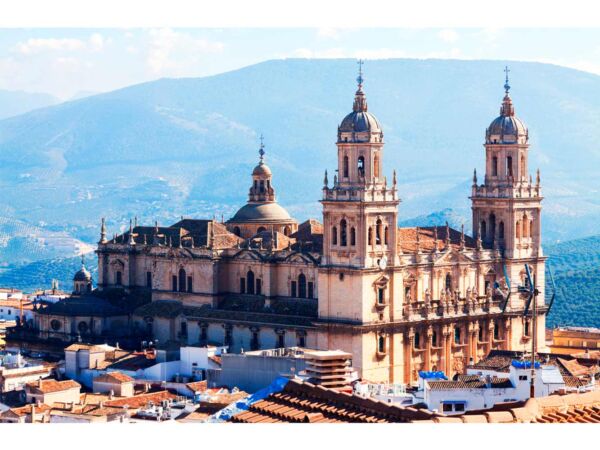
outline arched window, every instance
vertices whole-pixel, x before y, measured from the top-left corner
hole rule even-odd
[[[484,338],[484,333],[483,326],[480,326],[478,332],[478,340],[479,342],[483,342]]]
[[[383,336],[379,336],[378,339],[378,352],[381,353],[385,353],[385,339]]]
[[[179,292],[185,292],[186,290],[186,282],[187,280],[186,275],[186,271],[182,268],[180,268],[179,273],[179,277],[178,288]]]
[[[289,226],[285,226],[283,231],[284,235],[289,237],[291,233],[291,230]]]
[[[340,223],[340,245],[343,246],[347,246],[347,223],[345,219],[342,219]]]
[[[379,178],[379,155],[377,154],[375,154],[374,159],[374,176],[375,178]]]
[[[520,176],[522,178],[524,178],[526,175],[525,159],[524,155],[521,155],[521,159]]]
[[[379,218],[376,223],[376,245],[380,245],[382,242],[382,222]]]
[[[531,239],[533,232],[533,219],[529,220],[529,236]]]
[[[266,229],[266,228],[261,226],[261,228],[260,226],[257,230],[257,233],[261,233],[267,230]]]
[[[365,176],[365,172],[364,157],[362,156],[361,155],[358,159],[357,165],[358,175],[361,179],[362,178]]]
[[[334,226],[332,228],[332,245],[337,245],[338,238],[337,235],[337,228],[338,227]]]
[[[384,244],[387,245],[388,245],[388,227],[386,226],[384,230]]]
[[[481,234],[480,238],[483,240],[485,240],[487,235],[487,228],[486,221],[484,220],[482,221],[481,222]]]
[[[498,174],[498,159],[495,155],[492,159],[492,176],[497,176]]]
[[[445,278],[445,288],[448,290],[452,290],[452,278],[450,274],[447,274]]]
[[[499,340],[500,336],[500,334],[499,327],[497,323],[494,324],[493,333],[493,337],[495,340]]]
[[[255,276],[252,270],[247,271],[246,282],[246,289],[248,294],[254,294],[255,292]]]
[[[419,332],[416,332],[414,336],[414,347],[415,349],[419,349],[420,347],[420,336]]]
[[[237,236],[241,236],[241,231],[240,227],[236,226],[235,226],[233,230],[233,233]]]
[[[298,276],[298,297],[301,298],[306,298],[307,296],[307,288],[306,277],[303,273]]]
[[[489,219],[490,220],[489,227],[489,240],[493,242],[495,238],[496,226],[496,218],[494,213],[491,213]]]
[[[356,231],[354,227],[351,227],[350,232],[350,244],[351,246],[355,246],[356,244]]]
[[[436,331],[432,331],[432,345],[433,347],[437,347],[437,333]]]
[[[527,238],[531,236],[530,235],[528,228],[529,221],[528,220],[526,214],[523,214],[522,223],[523,230],[522,231],[522,236],[523,238]]]
[[[454,340],[455,344],[461,344],[461,329],[458,327],[457,326],[454,330]]]
[[[504,239],[504,225],[503,221],[500,221],[499,226],[499,239],[502,240]]]
[[[373,245],[373,232],[372,227],[369,227],[368,230],[368,245]]]
[[[507,156],[506,159],[506,173],[507,177],[513,177],[513,167],[512,156]]]
[[[349,163],[348,156],[344,156],[343,161],[343,177],[348,178],[349,176]]]
[[[265,191],[265,189],[264,180],[260,180],[260,193],[264,193]]]
[[[515,230],[516,235],[516,239],[520,239],[521,235],[521,224],[520,220],[517,220]]]

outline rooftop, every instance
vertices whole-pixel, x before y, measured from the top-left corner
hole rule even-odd
[[[408,422],[412,420],[429,419],[437,415],[428,411],[395,406],[379,401],[333,390],[305,382],[290,380],[280,392],[273,393],[263,400],[251,404],[248,410],[233,416],[229,422],[242,423],[272,423],[277,422],[300,423],[375,423]]]
[[[26,386],[28,390],[34,393],[48,394],[49,393],[58,392],[76,388],[81,388],[81,385],[75,381],[71,380],[67,380],[59,381],[52,379],[46,379],[28,383],[27,382]]]

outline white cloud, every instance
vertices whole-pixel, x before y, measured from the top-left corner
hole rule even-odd
[[[298,48],[292,52],[291,57],[300,58],[316,58],[320,59],[325,58],[344,58],[349,56],[343,49],[339,48],[333,48],[322,50],[313,50],[306,48]]]
[[[104,37],[99,33],[94,33],[90,36],[89,41],[89,43],[92,49],[96,51],[98,51],[102,50],[106,42],[105,41]]]
[[[317,30],[317,37],[320,38],[331,39],[338,40],[340,37],[339,30],[335,28],[329,27],[322,27]]]
[[[81,39],[67,38],[31,38],[16,44],[12,50],[23,55],[32,55],[47,52],[72,52],[90,49],[94,51],[101,51],[110,40],[105,39],[101,33],[93,33],[87,41]]]
[[[30,38],[23,42],[18,42],[13,50],[24,55],[29,55],[47,51],[71,51],[80,50],[86,47],[85,42],[79,39],[61,38]]]
[[[150,41],[147,59],[147,64],[151,71],[156,74],[163,74],[178,75],[185,74],[188,68],[199,62],[199,56],[214,53],[219,53],[223,51],[224,47],[224,43],[202,39],[198,39],[186,33],[178,32],[168,28],[150,30]]]
[[[408,56],[406,52],[403,50],[384,48],[377,49],[370,49],[358,50],[352,55],[357,58],[368,59],[383,59],[400,58],[404,58]]]
[[[440,39],[445,42],[452,43],[456,42],[459,38],[459,34],[455,31],[451,29],[442,29],[444,30],[440,30],[437,34]]]

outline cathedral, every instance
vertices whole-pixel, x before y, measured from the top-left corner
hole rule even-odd
[[[259,162],[252,171],[247,203],[228,221],[183,219],[169,226],[131,224],[127,232],[109,238],[103,221],[98,250],[98,292],[120,289],[129,294],[145,293],[150,301],[133,309],[128,319],[114,314],[159,342],[228,344],[230,352],[289,346],[343,350],[353,354],[353,365],[362,378],[375,382],[414,383],[420,370],[444,371],[450,378],[494,349],[522,349],[534,339],[543,346],[545,326],[544,285],[545,260],[541,246],[541,192],[539,171],[533,179],[528,164],[528,129],[516,115],[507,78],[500,113],[485,131],[485,174],[481,182],[474,172],[470,198],[472,206],[472,234],[443,225],[432,227],[398,228],[401,198],[395,172],[390,184],[384,175],[384,134],[380,123],[368,106],[361,72],[351,111],[337,128],[337,170],[332,178],[325,172],[322,194],[322,219],[298,223],[279,203],[262,142]],[[540,293],[535,318],[523,314],[526,307],[526,265],[532,274]]]

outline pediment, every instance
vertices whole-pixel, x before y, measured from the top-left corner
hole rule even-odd
[[[258,253],[251,250],[245,249],[243,249],[234,255],[234,259],[240,260],[253,261],[259,261],[262,259],[260,255]]]
[[[440,265],[455,264],[468,263],[472,263],[474,260],[463,253],[458,251],[451,251],[446,253],[441,254],[434,262],[434,266]]]
[[[297,263],[308,264],[312,264],[313,262],[309,257],[304,254],[297,252],[296,252],[287,256],[284,260],[286,262]]]

